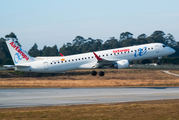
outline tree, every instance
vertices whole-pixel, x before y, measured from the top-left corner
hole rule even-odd
[[[169,45],[175,47],[173,46],[178,46],[177,41],[176,43],[174,36],[173,38],[173,34],[172,36],[169,32],[165,38],[165,44]]]
[[[119,46],[118,40],[114,38],[114,39],[107,40],[102,46],[103,51],[105,49],[107,49],[118,48]]]
[[[66,46],[64,43],[63,46],[59,49],[59,53],[62,53],[64,55],[70,55],[71,51],[68,50],[68,47],[72,48],[70,47],[72,46]]]
[[[158,31],[154,31],[151,36],[153,37],[162,36],[162,37],[166,34],[162,31],[156,30]]]
[[[142,39],[147,38],[147,35],[146,34],[142,34],[140,35],[139,35],[137,39]]]
[[[164,37],[165,33],[162,31],[154,31],[152,35],[151,36],[154,40],[154,42],[165,43],[165,38]]]
[[[80,36],[76,36],[76,37],[73,41],[73,45],[78,46],[79,46],[85,43],[85,39],[84,38]]]
[[[148,43],[147,39],[147,35],[146,34],[142,34],[138,36],[136,41],[135,45],[145,44]]]
[[[57,45],[54,45],[51,49],[50,54],[51,52],[51,56],[58,56],[59,55],[58,52],[59,54],[58,50]]]
[[[124,32],[120,34],[120,42],[124,40],[130,39],[133,38],[133,34],[129,32]]]
[[[103,41],[101,39],[97,39],[96,41],[95,39],[95,42],[92,46],[92,51],[97,51],[103,49],[101,48],[102,46]]]
[[[20,43],[19,43],[16,35],[12,32],[10,34],[5,36],[5,38],[11,38],[15,43],[16,41],[17,45],[19,45],[21,47]]]
[[[38,45],[35,43],[33,46],[28,52],[29,55],[35,57],[40,56],[40,51],[38,49]]]
[[[11,59],[11,56],[9,51],[5,42],[6,39],[2,38],[0,40],[0,59],[2,60]]]
[[[44,47],[42,51],[42,56],[58,56],[59,55],[58,52],[57,45],[52,46],[54,47],[52,47],[47,46],[49,47],[45,46]]]
[[[130,38],[132,39],[128,39],[124,41],[122,41],[119,43],[121,47],[126,47],[136,45],[137,41],[136,43],[137,40],[134,38]]]
[[[10,34],[5,36],[5,38],[13,38],[14,41],[14,39],[18,40],[16,35],[12,32]]]

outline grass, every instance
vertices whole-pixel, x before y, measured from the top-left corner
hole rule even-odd
[[[106,120],[110,119],[113,120],[117,119],[134,120],[178,120],[179,118],[179,100],[156,100],[156,101],[134,102],[124,103],[106,104],[84,105],[62,106],[39,107],[15,108],[8,108],[0,109],[0,116],[1,120],[11,119],[12,120],[17,120],[21,119],[26,120],[39,120],[37,119],[54,120],[95,120],[93,119],[102,120]]]
[[[113,120],[117,119],[134,120],[179,120],[179,100],[162,100],[139,102],[120,103],[110,104],[81,105],[63,106],[37,107],[33,107],[11,108],[0,108],[0,120],[36,120],[40,119],[51,120],[66,120],[95,120],[93,119],[102,120]],[[0,74],[4,77],[0,77],[0,88],[36,88],[59,87],[63,88],[68,87],[142,87],[171,86],[179,86],[179,77],[167,74],[159,70],[135,69],[126,69],[118,70],[110,69],[105,71],[105,77],[94,76],[89,75],[91,70],[79,70],[67,72],[66,74],[53,75],[48,75],[44,76],[43,74],[38,75],[38,78],[35,74],[33,77],[19,76],[14,76],[12,71],[10,72],[4,71]],[[174,73],[179,74],[179,70],[169,70]]]
[[[90,73],[91,70],[81,70],[71,71],[64,74],[48,76],[43,77],[43,75],[40,77],[11,77],[13,76],[4,78],[0,78],[0,88],[51,88],[56,87],[54,88],[81,87],[146,87],[167,86],[165,87],[174,86],[179,86],[179,77],[167,74],[159,70],[136,69],[124,69],[120,70],[111,69],[107,70],[104,70],[105,74],[105,76],[104,77],[96,76],[91,76]],[[174,72],[173,70],[169,72],[172,72],[179,73],[179,71],[175,70]]]

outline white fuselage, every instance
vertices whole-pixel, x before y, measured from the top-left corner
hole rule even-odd
[[[59,72],[63,72],[71,70],[80,69],[92,69],[97,62],[98,61],[92,51],[91,53],[87,53],[74,55],[59,57],[39,57],[35,58],[35,61],[26,63],[22,65],[30,66],[31,67],[23,68],[25,67],[21,68],[19,67],[14,69],[22,71],[41,72],[50,73]],[[173,49],[167,46],[164,46],[164,44],[158,43],[150,43],[152,44],[147,44],[135,46],[126,47],[100,51],[95,52],[100,58],[111,61],[116,61],[125,60],[132,61],[136,60],[149,59],[169,55],[175,52]]]

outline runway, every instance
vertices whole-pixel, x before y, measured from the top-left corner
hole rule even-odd
[[[109,103],[123,102],[142,101],[153,100],[174,99],[179,99],[179,87],[148,87],[146,88],[42,88],[36,89],[38,88],[26,89],[0,89],[0,108],[24,107],[41,106],[63,105],[67,105],[86,104]]]

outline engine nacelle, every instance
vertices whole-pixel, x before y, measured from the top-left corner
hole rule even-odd
[[[120,69],[127,68],[129,65],[129,61],[127,60],[119,60],[121,61],[117,61],[114,65],[115,70],[116,69]]]

